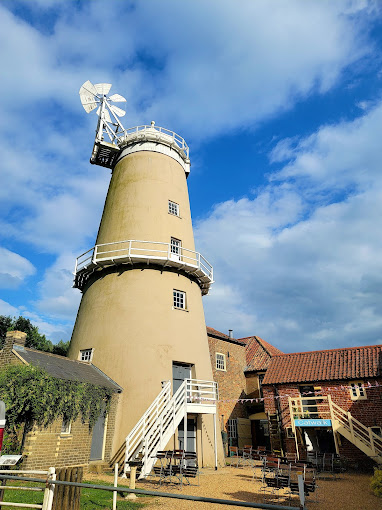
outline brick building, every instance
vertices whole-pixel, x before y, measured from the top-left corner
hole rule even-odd
[[[272,356],[282,352],[257,336],[238,339],[233,338],[232,331],[227,335],[207,326],[210,355],[214,381],[218,383],[219,393],[218,413],[220,418],[222,431],[227,433],[227,442],[231,445],[240,447],[250,444],[256,447],[262,445],[270,447],[268,417],[265,413],[262,398],[261,384]]]
[[[114,391],[109,412],[106,417],[101,415],[91,431],[88,423],[82,423],[81,417],[71,423],[61,419],[54,422],[46,428],[33,425],[31,430],[25,435],[23,443],[23,454],[25,458],[23,462],[23,468],[30,469],[45,469],[50,466],[58,467],[79,465],[88,466],[90,461],[106,461],[110,459],[118,396],[122,389],[113,381],[97,368],[89,362],[74,361],[64,357],[25,347],[26,334],[18,331],[9,331],[7,335],[3,348],[0,352],[0,369],[10,365],[26,364],[38,367],[44,370],[49,374],[59,379],[90,383],[99,386],[110,388]]]
[[[273,435],[278,437],[284,451],[297,452],[303,456],[308,451],[324,453],[337,453],[358,465],[370,463],[370,459],[382,463],[382,345],[367,346],[277,355],[272,358],[263,381],[263,389],[265,408],[269,415],[277,416],[279,428],[274,430]]]

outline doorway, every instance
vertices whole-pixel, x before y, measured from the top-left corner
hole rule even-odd
[[[102,460],[103,456],[104,435],[105,429],[105,424],[106,418],[103,410],[100,415],[95,424],[93,428],[90,456],[90,461]]]
[[[192,365],[190,364],[177,362],[173,362],[172,373],[173,371],[173,393],[174,395],[185,379],[190,379],[191,377],[191,369]]]

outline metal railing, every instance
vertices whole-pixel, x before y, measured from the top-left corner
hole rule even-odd
[[[159,264],[165,266],[171,266],[184,270],[189,273],[194,274],[197,279],[207,287],[213,283],[213,266],[198,252],[181,247],[177,247],[177,251],[175,254],[171,243],[153,241],[131,240],[125,240],[114,242],[100,244],[96,245],[79,256],[76,260],[74,273],[75,277],[80,274],[87,271],[92,270],[98,266],[113,265],[120,263],[127,263],[132,264],[144,261]]]
[[[186,495],[178,492],[172,493],[168,493],[156,491],[151,491],[140,489],[133,489],[123,486],[114,485],[114,486],[103,485],[56,480],[54,484],[58,486],[61,485],[72,487],[77,487],[110,492],[127,493],[161,497],[173,499],[178,499],[190,501],[195,501],[216,504],[268,510],[305,510],[305,506],[301,505],[296,507],[256,502],[248,502],[237,500],[230,500],[198,496]],[[50,480],[31,477],[23,478],[24,481],[35,483],[53,484]],[[20,480],[20,477],[13,475],[1,475],[0,479],[13,480]]]
[[[152,124],[150,125],[143,125],[125,129],[124,132],[116,137],[118,145],[122,147],[130,141],[134,141],[135,139],[140,137],[149,140],[167,142],[170,146],[172,145],[179,149],[179,150],[187,161],[189,158],[189,148],[184,139],[179,135],[172,131],[162,127],[156,126]]]
[[[128,472],[128,462],[135,459],[140,455],[143,463],[141,473],[141,478],[148,475],[156,461],[155,456],[158,451],[164,448],[176,430],[187,411],[187,407],[196,404],[200,406],[196,412],[203,412],[203,406],[215,405],[215,413],[218,395],[216,382],[193,379],[185,379],[174,395],[169,400],[169,391],[171,384],[168,380],[163,389],[126,438],[126,449],[124,473]]]

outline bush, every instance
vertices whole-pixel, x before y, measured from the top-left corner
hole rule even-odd
[[[382,498],[382,469],[375,469],[374,474],[371,480],[371,488],[374,494],[377,496]]]

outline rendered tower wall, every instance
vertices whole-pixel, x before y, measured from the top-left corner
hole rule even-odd
[[[118,265],[94,272],[83,289],[83,295],[72,337],[69,356],[76,360],[81,349],[93,348],[93,363],[119,384],[123,389],[120,399],[114,445],[114,451],[118,450],[126,436],[159,392],[162,380],[172,380],[172,362],[192,363],[192,378],[213,381],[203,309],[201,288],[193,276],[175,268],[143,263],[132,265]],[[183,249],[195,250],[185,170],[181,163],[168,154],[168,149],[158,144],[154,146],[149,142],[142,142],[122,152],[113,172],[98,234],[96,244],[113,243],[126,240],[138,240],[170,243],[171,237],[181,240]],[[198,429],[198,450],[205,466],[214,464],[212,416],[199,415],[197,423]],[[186,292],[186,310],[173,308],[173,289]],[[169,214],[168,205],[169,200],[179,204],[179,216]],[[218,459],[222,460],[222,451],[220,446]],[[99,249],[107,251],[108,245]],[[155,249],[155,244],[146,246]]]

